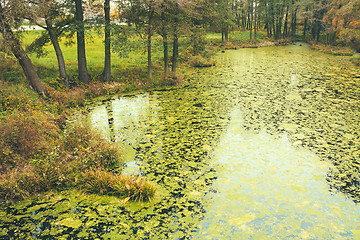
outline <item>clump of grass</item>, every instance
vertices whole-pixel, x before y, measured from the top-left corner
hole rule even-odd
[[[351,62],[356,66],[360,66],[360,57],[355,57],[351,59]]]
[[[148,201],[155,195],[156,189],[156,185],[148,181],[141,177],[137,177],[121,174],[117,174],[99,169],[95,169],[83,173],[79,181],[78,186],[80,189],[87,193],[118,196],[127,200],[140,201]]]
[[[337,56],[353,56],[354,54],[354,50],[351,50],[353,49],[347,47],[329,46],[321,44],[315,44],[317,45],[313,45],[309,48],[316,50],[321,51],[321,52],[331,54]]]
[[[195,55],[197,56],[192,56],[189,61],[190,65],[194,67],[208,67],[215,66],[215,60],[211,58],[205,58],[201,55]]]

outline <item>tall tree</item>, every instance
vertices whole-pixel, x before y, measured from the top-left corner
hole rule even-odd
[[[85,27],[83,13],[83,9],[82,0],[74,0],[75,2],[75,10],[76,8],[75,15],[76,22],[77,42],[77,46],[78,68],[78,77],[81,82],[88,84],[90,81],[90,77],[88,73],[87,66],[85,48]]]
[[[110,16],[110,0],[105,0],[104,3],[105,23],[105,59],[103,77],[104,75],[104,80],[105,82],[109,82],[111,79],[111,35]]]
[[[16,19],[22,15],[23,15],[22,10],[26,9],[23,1],[17,0],[13,0],[9,1],[5,0],[0,0],[0,29],[2,33],[4,41],[14,55],[18,60],[31,87],[41,94],[45,96],[46,94],[46,88],[40,80],[34,67],[30,59],[22,47],[19,40],[12,31],[12,27],[16,27]]]
[[[169,72],[169,65],[168,46],[168,18],[166,17],[167,11],[167,1],[165,0],[161,3],[161,20],[162,26],[161,33],[163,40],[163,46],[164,64],[164,75],[165,79],[168,78]]]
[[[28,48],[28,50],[37,52],[38,55],[42,53],[44,45],[50,40],[52,44],[57,57],[60,78],[61,78],[66,86],[69,86],[68,76],[67,75],[65,63],[62,51],[59,42],[59,38],[67,27],[73,22],[73,17],[65,13],[68,9],[69,5],[65,2],[61,3],[57,1],[53,0],[32,0],[28,6],[32,11],[25,17],[30,21],[46,30],[43,34],[32,43]],[[42,23],[44,18],[45,24]]]

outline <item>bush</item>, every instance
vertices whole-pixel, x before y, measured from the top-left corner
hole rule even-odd
[[[59,127],[55,124],[53,116],[45,112],[33,110],[27,111],[29,112],[17,111],[0,121],[0,147],[2,151],[0,153],[0,161],[1,171],[23,165],[29,163],[29,160],[33,158],[42,158],[47,156],[47,154],[51,152],[53,147],[57,145],[57,139],[60,132]]]

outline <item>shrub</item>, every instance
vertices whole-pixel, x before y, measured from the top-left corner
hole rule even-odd
[[[0,143],[2,150],[0,153],[0,163],[3,168],[6,166],[12,168],[16,165],[22,165],[28,163],[30,158],[41,158],[47,155],[57,143],[57,137],[60,131],[59,127],[55,123],[52,115],[41,111],[31,110],[27,112],[17,111],[7,117],[8,118],[0,120]]]
[[[112,168],[121,162],[121,154],[119,148],[115,144],[110,142],[103,137],[99,132],[94,132],[90,125],[85,121],[77,121],[79,122],[70,123],[68,127],[64,131],[62,137],[64,151],[70,153],[73,158],[76,158],[76,161],[72,161],[72,166],[81,171],[88,169],[92,169],[101,167],[106,168]]]

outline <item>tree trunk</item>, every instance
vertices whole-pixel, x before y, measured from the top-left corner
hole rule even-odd
[[[174,78],[177,78],[177,67],[178,49],[178,38],[177,31],[179,18],[178,20],[178,9],[179,7],[177,3],[176,4],[175,21],[174,27],[174,31],[173,48],[172,66],[172,71]]]
[[[78,68],[78,77],[81,82],[88,84],[90,81],[90,77],[88,73],[86,60],[85,47],[85,38],[84,34],[85,28],[84,26],[83,15],[82,0],[75,0],[76,11],[75,16],[77,27],[77,46]]]
[[[308,18],[306,17],[304,20],[303,36],[303,38],[304,42],[306,38],[306,33],[307,29],[308,25],[307,27]]]
[[[105,0],[104,4],[105,22],[105,59],[103,76],[105,82],[110,82],[111,80],[111,41],[110,36],[111,38],[110,19],[110,0]]]
[[[5,10],[0,7],[0,28],[2,32],[3,37],[6,41],[7,44],[10,48],[15,57],[17,58],[23,70],[25,75],[29,82],[29,86],[44,96],[46,96],[46,88],[40,80],[34,67],[30,59],[22,48],[20,43],[18,39],[14,35],[12,31],[10,26],[6,22],[5,17],[3,13]]]
[[[152,80],[152,53],[151,49],[152,45],[152,18],[153,12],[152,8],[151,3],[150,3],[148,15],[148,30],[147,28],[148,34],[147,43],[148,61],[148,81],[151,82]]]
[[[174,76],[174,78],[176,78],[177,72],[177,66],[178,50],[178,37],[176,33],[174,33],[173,45],[173,49],[172,66],[172,72]]]
[[[297,7],[292,14],[292,18],[291,29],[291,36],[294,37],[295,37],[296,33],[297,23]]]
[[[289,5],[287,5],[286,10],[284,25],[283,36],[284,38],[288,36],[288,17],[289,9]]]
[[[113,109],[112,100],[111,102],[110,100],[105,103],[105,107],[106,109],[108,122],[110,133],[110,138],[111,142],[115,142],[115,128],[114,124]]]
[[[224,31],[225,43],[227,43],[228,42],[229,28],[227,24],[225,23],[224,27]]]
[[[59,44],[58,37],[58,36],[52,24],[52,20],[47,18],[45,20],[50,39],[54,48],[57,58],[59,71],[59,75],[62,80],[67,87],[71,86],[69,84],[67,73],[66,70],[66,67],[63,55]]]
[[[164,59],[164,77],[165,79],[168,78],[169,67],[168,50],[168,38],[167,27],[167,23],[165,17],[165,6],[163,3],[162,6],[161,18],[162,22],[162,29],[163,45],[164,51],[163,49]]]
[[[257,36],[257,1],[255,0],[255,7],[253,11],[254,11],[254,42],[256,46]]]
[[[249,21],[248,19],[249,24],[250,36],[250,41],[254,40],[253,39],[252,37],[253,23],[253,1],[250,1],[249,12]]]

